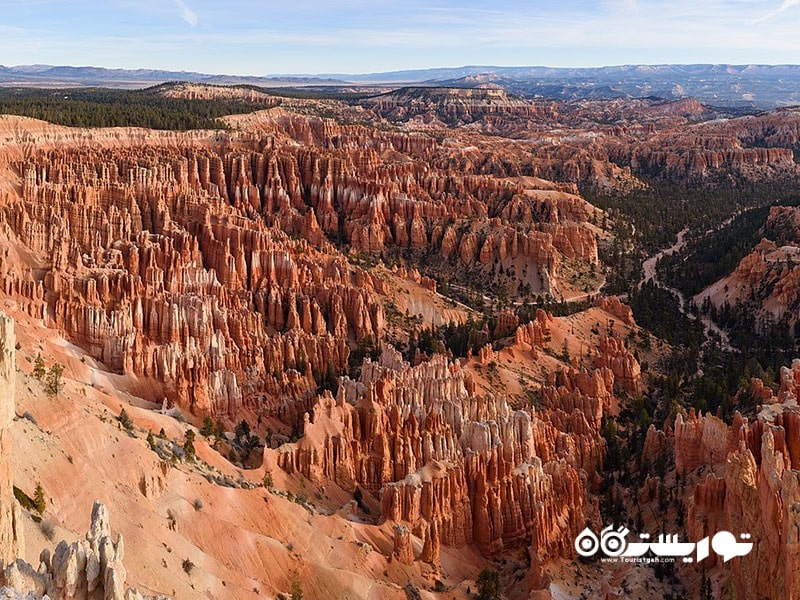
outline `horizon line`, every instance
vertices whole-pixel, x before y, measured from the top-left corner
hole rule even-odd
[[[219,72],[211,72],[174,68],[134,67],[114,67],[95,65],[35,63],[10,65],[0,64],[0,69],[47,68],[94,69],[121,72],[151,71],[155,72],[250,78],[299,78],[303,77],[324,78],[355,76],[384,75],[426,71],[441,71],[467,69],[537,69],[568,70],[572,69],[591,70],[611,69],[615,68],[703,66],[714,67],[800,67],[800,63],[772,63],[756,62],[750,63],[716,62],[676,62],[638,63],[634,62],[588,66],[584,65],[557,66],[542,64],[501,65],[497,64],[467,64],[455,66],[444,66],[412,67],[382,71],[356,72],[302,72],[255,74],[238,74]]]

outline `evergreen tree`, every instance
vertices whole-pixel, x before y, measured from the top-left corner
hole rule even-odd
[[[203,425],[200,431],[201,435],[207,438],[212,437],[215,433],[215,428],[214,423],[210,416],[206,416],[203,421]]]
[[[479,575],[476,582],[478,587],[478,600],[498,600],[500,597],[500,586],[498,573],[492,569],[486,568]]]
[[[33,502],[35,508],[39,514],[43,514],[46,508],[46,501],[42,485],[38,483],[35,489],[34,497]]]
[[[45,391],[52,397],[57,396],[64,386],[62,379],[64,368],[62,365],[57,363],[51,367],[47,374],[45,382]]]
[[[34,362],[33,374],[37,379],[42,380],[45,378],[46,372],[45,364],[41,354],[38,354]]]
[[[187,459],[194,461],[196,453],[194,442],[196,435],[193,430],[189,429],[186,433],[185,440],[183,447]]]
[[[250,435],[250,427],[246,420],[241,420],[237,425],[234,431],[235,436],[238,442],[242,440],[242,439],[247,440]]]
[[[134,424],[132,420],[125,409],[123,408],[118,416],[118,420],[123,427],[130,432],[134,428]]]

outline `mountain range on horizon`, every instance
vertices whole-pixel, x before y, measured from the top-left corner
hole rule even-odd
[[[168,81],[184,81],[221,85],[253,85],[267,87],[325,87],[362,86],[393,87],[401,85],[464,87],[500,86],[510,93],[529,98],[541,97],[558,99],[659,97],[669,99],[693,97],[707,104],[765,109],[800,104],[800,65],[663,64],[659,65],[632,64],[602,67],[490,66],[477,65],[355,74],[303,74],[248,76],[150,69],[109,69],[104,67],[36,65],[0,66],[0,85],[32,87],[93,87],[136,88],[147,87]]]

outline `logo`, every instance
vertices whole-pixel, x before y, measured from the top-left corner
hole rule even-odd
[[[602,530],[599,538],[588,526],[575,538],[574,549],[582,557],[589,558],[601,551],[606,558],[603,560],[615,559],[627,562],[672,562],[679,557],[686,563],[700,562],[709,556],[711,549],[726,562],[738,556],[745,556],[752,550],[753,544],[749,533],[740,534],[741,543],[730,531],[718,531],[712,538],[706,537],[697,542],[680,542],[677,534],[661,534],[656,541],[648,541],[651,535],[644,533],[638,535],[641,542],[628,542],[627,537],[631,530],[621,525],[616,531],[612,525]]]

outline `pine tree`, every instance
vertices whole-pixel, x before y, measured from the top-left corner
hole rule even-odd
[[[35,490],[33,502],[35,508],[39,514],[43,514],[46,508],[46,501],[43,489],[41,483],[38,483]]]
[[[46,376],[45,385],[46,392],[53,397],[57,396],[64,386],[62,378],[64,367],[59,363],[52,365]]]
[[[132,420],[125,409],[123,408],[118,416],[118,420],[125,429],[129,431],[133,429],[134,425]]]
[[[500,585],[498,573],[492,569],[486,568],[479,575],[476,581],[478,588],[478,600],[497,600],[500,596]]]
[[[207,438],[212,437],[215,433],[215,428],[214,423],[210,416],[206,416],[203,421],[203,425],[200,431],[201,435]]]
[[[241,441],[242,439],[247,440],[250,435],[250,427],[246,420],[242,420],[236,427],[234,431],[237,441]]]
[[[45,378],[46,373],[45,364],[41,354],[38,354],[34,362],[33,374],[37,379],[42,380]]]
[[[186,457],[190,460],[194,460],[196,455],[196,451],[194,446],[194,442],[196,435],[193,430],[189,429],[186,433],[185,443],[184,441],[183,447]]]

